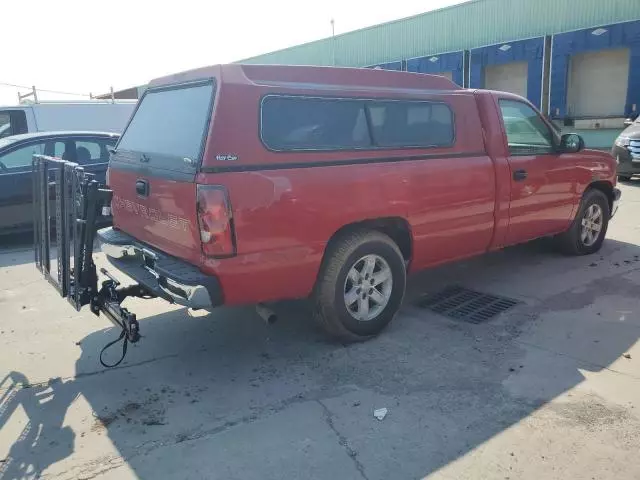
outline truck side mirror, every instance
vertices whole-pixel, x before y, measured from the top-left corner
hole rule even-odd
[[[623,123],[625,125],[623,126],[628,126],[632,125],[634,121],[630,118],[626,118],[628,119],[625,119]]]
[[[560,147],[562,153],[576,153],[583,149],[585,145],[583,139],[580,135],[576,134],[565,134],[561,136]]]

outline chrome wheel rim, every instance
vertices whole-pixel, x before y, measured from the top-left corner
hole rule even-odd
[[[352,317],[359,321],[369,321],[375,319],[384,309],[390,300],[393,284],[392,272],[386,260],[380,256],[371,253],[359,259],[350,268],[344,283],[344,299],[345,305]]]
[[[603,210],[599,204],[591,204],[586,210],[581,222],[582,226],[581,233],[581,240],[584,245],[588,247],[596,243],[601,233],[603,227],[604,217]]]

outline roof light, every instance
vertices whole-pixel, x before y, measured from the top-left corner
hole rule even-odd
[[[499,50],[505,52],[509,50],[512,48],[511,45],[507,44],[505,44],[501,46],[500,45]]]
[[[439,59],[439,57],[435,56],[429,58],[429,61],[433,63],[437,62]]]
[[[597,28],[591,32],[592,35],[599,36],[607,32],[607,29],[601,28]]]

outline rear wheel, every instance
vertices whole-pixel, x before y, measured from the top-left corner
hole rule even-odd
[[[342,340],[351,341],[360,341],[365,340],[379,333],[393,318],[399,309],[404,295],[406,280],[406,272],[404,260],[398,247],[388,236],[376,231],[359,231],[343,235],[332,242],[327,251],[314,293],[315,313],[317,319],[329,334]]]
[[[631,180],[631,176],[625,175],[618,175],[618,177],[617,177],[619,181],[629,181]]]
[[[610,216],[609,203],[605,194],[599,190],[593,189],[589,189],[584,193],[579,210],[569,229],[558,237],[559,244],[564,252],[570,255],[584,255],[597,252],[601,247],[605,237]]]

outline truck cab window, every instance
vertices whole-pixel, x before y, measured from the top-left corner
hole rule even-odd
[[[10,135],[11,135],[11,126],[10,117],[8,113],[4,112],[0,112],[0,138]]]
[[[526,155],[540,153],[550,153],[553,149],[553,137],[551,132],[547,125],[536,111],[528,105],[519,101],[507,100],[500,100],[499,103],[508,143],[509,148],[511,155]]]
[[[0,138],[25,133],[28,131],[25,112],[18,110],[6,110],[4,111],[0,111]]]

